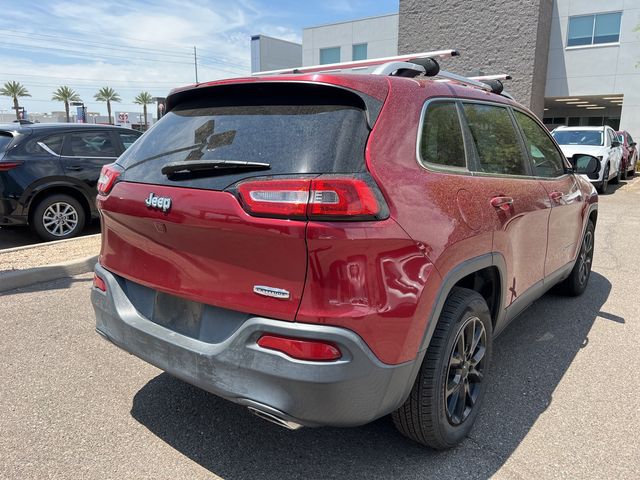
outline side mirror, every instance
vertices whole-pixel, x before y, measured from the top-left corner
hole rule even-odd
[[[613,142],[612,140],[611,147],[614,148],[618,147],[622,144],[617,140],[614,140]]]
[[[574,154],[570,162],[574,168],[574,172],[578,174],[590,175],[598,173],[601,165],[600,160],[596,157],[590,155],[584,154]]]

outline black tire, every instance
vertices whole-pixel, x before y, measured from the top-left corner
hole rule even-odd
[[[609,165],[607,165],[604,172],[603,176],[603,180],[601,186],[597,188],[596,189],[599,194],[607,194],[608,184]]]
[[[484,299],[475,291],[463,288],[455,287],[447,298],[421,367],[409,397],[399,409],[392,413],[392,419],[397,429],[408,438],[434,449],[444,449],[453,447],[460,442],[469,434],[479,410],[484,396],[492,349],[492,325],[490,312]],[[477,347],[471,354],[466,354],[457,362],[457,353],[460,349],[459,340],[460,332],[467,333],[472,328],[474,338],[482,326]],[[464,358],[480,357],[475,368]],[[458,389],[458,398],[444,389],[450,386]],[[464,403],[452,403],[459,398],[461,390],[465,392]],[[458,405],[462,405],[462,415],[453,415],[449,409],[458,410]],[[474,398],[474,402],[470,407],[470,398]],[[483,355],[480,355],[483,341]],[[453,371],[458,372],[451,377]]]
[[[618,169],[616,177],[613,178],[610,183],[615,184],[619,184],[621,177],[621,164]]]
[[[628,175],[628,171],[627,168],[624,168],[621,175],[621,179],[623,180],[627,180]]]
[[[635,169],[635,165],[634,168],[631,170],[627,172],[627,179],[631,179],[634,178],[636,172]]]
[[[30,219],[30,225],[34,232],[41,238],[46,241],[67,239],[77,236],[84,229],[86,220],[85,216],[85,212],[81,204],[74,198],[70,196],[62,194],[53,194],[42,199],[36,206]],[[60,217],[59,221],[51,218],[57,218],[56,209],[58,210]]]
[[[575,264],[568,278],[567,278],[557,285],[556,292],[569,296],[579,296],[584,292],[588,284],[590,276],[592,264],[595,236],[595,227],[591,220],[589,220]]]

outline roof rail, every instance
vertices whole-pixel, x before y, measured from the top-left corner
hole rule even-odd
[[[377,75],[389,75],[405,77],[414,77],[422,74],[433,77],[440,77],[439,81],[445,82],[452,80],[469,86],[473,86],[493,93],[501,94],[513,100],[512,96],[503,91],[502,80],[511,80],[511,76],[507,74],[485,75],[468,77],[441,70],[436,58],[450,58],[460,55],[457,49],[448,49],[429,52],[424,52],[372,59],[293,68],[264,71],[252,73],[252,76],[263,76],[268,75],[330,72],[339,72],[343,70],[356,70],[376,66],[377,68],[371,73]]]
[[[395,62],[409,62],[412,60],[420,58],[448,58],[458,56],[459,52],[453,49],[416,53],[387,57],[329,64],[273,70],[252,73],[252,76],[304,73],[314,73],[364,68],[381,65],[386,63]]]

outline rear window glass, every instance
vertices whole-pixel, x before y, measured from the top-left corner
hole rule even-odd
[[[11,142],[13,138],[11,134],[3,132],[0,132],[0,152],[5,151]]]
[[[552,134],[557,143],[561,145],[584,145],[599,146],[603,145],[603,138],[602,131],[594,130],[573,130],[569,131],[563,130],[555,131]]]
[[[122,179],[157,184],[171,184],[194,188],[223,189],[239,180],[252,176],[325,173],[355,173],[365,170],[364,153],[369,131],[365,111],[352,104],[345,105],[328,95],[317,95],[312,92],[305,94],[305,88],[289,87],[292,94],[280,97],[269,94],[268,90],[259,95],[248,95],[239,100],[232,95],[191,99],[179,105],[168,113],[121,156],[118,162],[126,169]],[[268,163],[271,169],[259,171],[228,171],[217,174],[185,176],[178,180],[166,178],[160,171],[167,162],[226,160]],[[216,92],[216,86],[210,90]]]
[[[421,161],[434,165],[460,167],[466,167],[466,163],[463,137],[456,106],[453,102],[432,103],[428,108],[423,125],[420,148]]]

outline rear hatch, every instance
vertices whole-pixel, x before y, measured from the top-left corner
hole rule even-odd
[[[375,105],[378,112],[381,103],[371,97],[338,87],[306,83],[274,82],[222,85],[196,89],[168,97],[168,113],[120,157],[112,171],[118,176],[114,186],[97,198],[101,214],[103,238],[100,262],[107,269],[126,279],[153,289],[205,304],[293,321],[302,296],[307,266],[306,215],[263,214],[260,208],[268,203],[273,192],[263,189],[256,193],[254,209],[243,203],[238,186],[250,179],[287,182],[308,182],[322,174],[362,174],[366,172],[365,148],[372,121],[369,106]],[[299,193],[294,186],[286,192],[282,205]],[[254,201],[254,192],[245,198]]]

